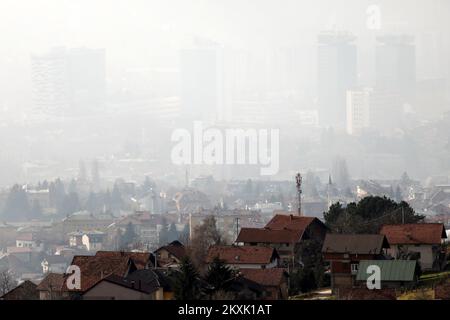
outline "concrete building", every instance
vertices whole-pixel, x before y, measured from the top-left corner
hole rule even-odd
[[[355,90],[351,90],[347,91],[346,102],[346,118],[347,116],[346,127],[347,133],[351,135],[356,135],[361,133],[365,129],[369,127],[370,123],[370,96],[374,89],[368,88],[363,89]]]
[[[345,127],[346,113],[346,91],[353,88],[357,85],[357,49],[354,43],[355,37],[348,33],[326,32],[328,33],[321,33],[318,37],[318,49],[317,53],[318,57],[317,61],[319,121],[321,126]]]

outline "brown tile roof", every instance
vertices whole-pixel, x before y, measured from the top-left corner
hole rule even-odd
[[[282,282],[287,275],[286,270],[282,268],[272,268],[268,269],[240,269],[239,274],[243,277],[259,284],[263,286],[274,286],[279,287]]]
[[[386,239],[385,235],[371,234],[327,234],[325,238],[322,250],[323,253],[338,253],[361,254],[380,254],[383,248],[389,248],[389,244]]]
[[[89,256],[75,256],[72,261],[71,265],[75,265],[80,268],[81,276],[81,289],[72,291],[80,291],[84,292],[101,280],[109,275],[114,274],[122,277],[126,276],[130,268],[136,268],[132,260],[126,256],[115,257]]]
[[[27,280],[12,290],[0,297],[0,299],[7,300],[39,300],[39,295],[37,289],[36,291],[37,285],[32,282],[28,280]]]
[[[326,228],[321,221],[313,217],[295,216],[291,214],[276,214],[266,225],[264,228],[242,228],[235,242],[258,243],[292,243],[300,241],[303,236],[305,230],[313,223],[318,223],[322,225]]]
[[[291,214],[277,214],[266,224],[265,228],[273,230],[294,230],[298,231],[301,230],[305,230],[314,220],[318,220],[317,218],[311,217],[299,216],[295,216]]]
[[[117,258],[120,257],[127,257],[131,259],[134,263],[137,269],[144,269],[152,260],[152,253],[148,252],[132,252],[110,251],[97,251],[96,255],[94,256],[103,257]]]
[[[155,253],[159,252],[161,250],[165,250],[169,252],[172,255],[179,260],[180,260],[187,255],[186,249],[180,242],[176,241],[173,242],[165,246],[161,247],[155,251]]]
[[[388,225],[384,225],[379,233],[386,236],[390,244],[440,244],[442,238],[447,238],[445,228],[443,224],[439,223],[416,223],[418,224]]]
[[[292,243],[300,241],[303,234],[303,230],[273,230],[262,228],[242,228],[235,242],[254,243]]]
[[[223,260],[228,264],[268,264],[275,259],[278,255],[275,249],[268,247],[246,246],[213,246],[209,248],[208,253],[206,260],[207,263],[211,263],[216,256]]]
[[[60,291],[63,287],[63,286],[65,279],[64,274],[50,273],[39,283],[39,284],[36,289],[39,291],[49,291],[51,290],[56,291]]]

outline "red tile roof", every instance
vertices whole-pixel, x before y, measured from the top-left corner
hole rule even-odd
[[[21,284],[7,293],[0,297],[0,299],[7,300],[39,300],[39,297],[38,292],[36,289],[37,285],[32,282],[28,280],[26,280]]]
[[[63,286],[65,279],[64,274],[50,273],[39,283],[39,284],[36,289],[36,290],[41,291],[60,291],[63,287]]]
[[[75,265],[80,268],[81,276],[81,289],[72,291],[81,291],[83,292],[87,290],[104,278],[112,274],[125,277],[130,269],[130,268],[135,267],[133,260],[126,256],[115,257],[91,256],[75,256],[72,261],[71,265]]]
[[[207,263],[213,262],[214,258],[218,257],[223,260],[228,264],[268,264],[272,262],[278,255],[275,249],[268,247],[246,246],[213,246],[209,248],[208,253],[206,260]]]
[[[237,238],[236,242],[257,243],[291,243],[300,241],[303,236],[305,230],[314,222],[324,224],[316,218],[312,217],[297,216],[285,214],[276,214],[266,225],[264,228],[242,228]]]
[[[437,223],[420,223],[416,224],[388,225],[383,226],[379,234],[383,234],[387,237],[389,244],[440,244],[442,238],[447,238],[445,228],[443,224]]]
[[[156,253],[162,250],[166,250],[167,251],[172,255],[179,260],[180,260],[187,255],[186,249],[180,242],[176,241],[173,242],[165,246],[161,247],[154,252]]]
[[[287,275],[286,270],[282,268],[272,268],[268,269],[241,269],[239,273],[243,277],[259,284],[263,286],[272,286],[279,287],[282,282]]]
[[[303,230],[298,231],[290,230],[273,230],[262,228],[242,228],[235,242],[254,243],[292,243],[300,241],[303,234]]]
[[[282,229],[291,230],[304,230],[317,218],[312,217],[298,216],[281,214],[277,214],[266,224],[265,228],[275,230],[284,230]]]
[[[110,251],[97,251],[96,256],[101,257],[108,257],[112,258],[127,257],[131,259],[134,263],[138,270],[139,269],[144,269],[151,261],[152,254],[149,252],[132,252]]]

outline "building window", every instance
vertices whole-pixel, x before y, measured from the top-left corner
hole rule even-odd
[[[351,273],[354,274],[358,272],[358,268],[359,264],[355,263],[352,263],[351,266]]]

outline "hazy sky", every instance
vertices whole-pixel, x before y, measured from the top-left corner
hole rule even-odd
[[[301,49],[296,52],[301,71],[302,90],[315,90],[317,37],[318,32],[329,29],[350,31],[357,36],[358,60],[358,81],[360,85],[373,85],[375,36],[380,33],[406,33],[416,35],[417,79],[450,76],[450,41],[447,36],[450,25],[450,1],[444,0],[236,0],[0,0],[0,112],[7,106],[11,109],[0,114],[7,117],[12,111],[31,106],[31,82],[30,57],[32,53],[46,52],[54,46],[104,48],[106,53],[107,81],[116,81],[122,71],[127,69],[150,70],[155,67],[177,68],[179,49],[187,47],[196,36],[212,40],[228,48],[262,53],[266,49],[296,47]],[[368,5],[378,5],[381,10],[382,29],[378,32],[366,29]],[[66,140],[62,140],[60,149],[55,152],[58,156],[65,154]],[[28,158],[22,155],[19,161],[14,158],[4,160],[15,165]],[[10,142],[14,148],[24,146],[19,143]],[[134,122],[130,121],[130,127],[134,127]],[[82,156],[74,155],[73,159]]]

